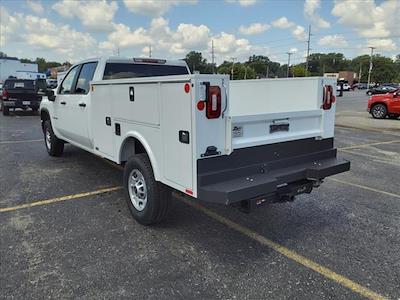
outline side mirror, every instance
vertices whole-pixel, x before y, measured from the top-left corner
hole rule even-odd
[[[49,90],[46,91],[46,95],[49,101],[50,101],[54,102],[56,98],[56,94],[55,96],[54,91],[49,89]]]

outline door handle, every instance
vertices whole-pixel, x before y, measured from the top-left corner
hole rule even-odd
[[[86,107],[86,104],[84,103],[79,103],[79,106],[82,107]]]
[[[61,103],[59,104],[66,105],[66,102],[62,101],[63,102],[59,102]]]

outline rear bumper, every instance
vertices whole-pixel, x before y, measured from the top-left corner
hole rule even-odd
[[[312,139],[305,139],[296,141],[274,144],[235,150],[231,155],[199,160],[198,165],[198,198],[205,201],[230,205],[245,200],[267,198],[273,202],[278,201],[283,197],[290,197],[298,194],[311,192],[313,184],[318,184],[326,177],[350,170],[350,162],[336,157],[337,151],[333,147],[333,139],[318,140]]]

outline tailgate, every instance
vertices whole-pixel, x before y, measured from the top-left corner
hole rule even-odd
[[[41,96],[38,95],[35,90],[23,90],[15,89],[12,89],[8,90],[8,100],[12,100],[33,101],[39,101],[41,100]]]
[[[334,106],[329,110],[321,110],[323,95],[323,86],[327,84],[334,85],[334,81],[330,78],[313,77],[311,78],[297,78],[231,81],[229,91],[229,116],[226,120],[227,140],[227,145],[231,146],[231,150],[242,148],[282,142],[315,137],[320,138],[326,138],[333,137],[334,117],[335,110]]]

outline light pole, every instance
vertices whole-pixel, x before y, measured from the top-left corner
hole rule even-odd
[[[287,76],[285,77],[289,77],[290,63],[290,56],[293,54],[291,52],[287,52],[288,56],[288,60],[287,71]]]
[[[367,89],[369,89],[371,75],[373,64],[372,66],[373,52],[375,48],[376,50],[376,47],[368,47],[371,49],[370,62],[369,67],[368,78]]]
[[[236,57],[233,57],[231,58],[232,60],[231,75],[231,80],[235,79],[234,78],[234,63],[236,59]]]

